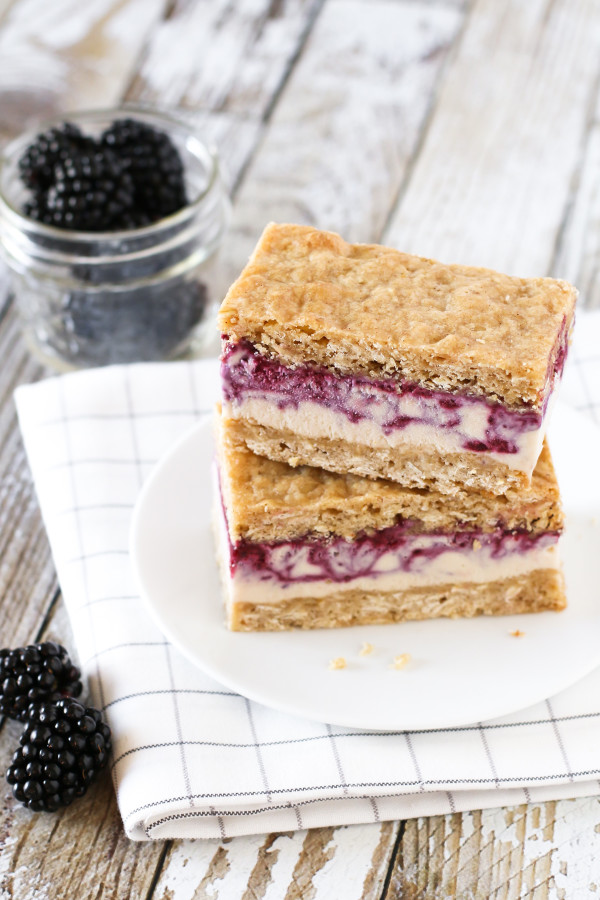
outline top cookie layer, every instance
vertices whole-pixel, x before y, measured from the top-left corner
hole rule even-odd
[[[513,407],[541,408],[565,351],[567,337],[572,324],[577,291],[569,282],[547,278],[516,278],[482,268],[443,264],[378,245],[349,244],[336,234],[304,226],[271,224],[266,228],[247,266],[228,292],[219,314],[219,327],[232,340],[249,339],[260,352],[280,357],[285,364],[312,362],[346,373],[360,372],[379,378],[388,376],[419,383],[432,388],[485,396]]]

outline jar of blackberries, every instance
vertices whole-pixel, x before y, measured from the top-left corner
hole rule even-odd
[[[50,122],[8,144],[0,158],[0,236],[3,254],[12,275],[12,289],[28,343],[38,358],[60,370],[138,361],[166,360],[201,354],[215,336],[214,314],[224,287],[219,281],[218,254],[226,228],[230,207],[216,152],[201,140],[185,118],[147,110],[128,108],[80,113],[60,121]]]

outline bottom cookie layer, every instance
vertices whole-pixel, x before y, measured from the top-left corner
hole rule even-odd
[[[316,440],[282,429],[277,429],[236,417],[237,436],[256,454],[293,466],[306,465],[344,474],[350,473],[374,479],[388,479],[413,489],[435,490],[450,495],[459,493],[465,489],[501,494],[513,488],[525,488],[528,483],[526,476],[488,454],[470,452],[444,453],[431,447],[421,447],[416,453],[414,445],[370,449],[338,439],[321,437]]]
[[[558,569],[538,569],[524,575],[488,583],[458,583],[387,592],[352,590],[338,591],[325,598],[292,598],[273,604],[238,602],[228,607],[228,627],[237,631],[270,631],[343,627],[370,624],[382,624],[442,617],[457,618],[485,615],[506,615],[564,609],[566,605],[564,578]]]

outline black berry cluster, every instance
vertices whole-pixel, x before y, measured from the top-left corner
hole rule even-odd
[[[107,152],[70,158],[55,166],[53,183],[38,208],[44,209],[44,220],[58,227],[74,230],[97,231],[106,231],[120,225],[133,203],[133,183],[128,173],[124,171],[119,161],[113,154]]]
[[[32,194],[24,207],[25,214],[36,220],[62,229],[94,232],[124,230],[146,226],[177,211],[187,204],[187,198],[183,165],[178,151],[168,135],[142,122],[132,119],[115,120],[97,139],[82,133],[78,126],[67,122],[42,134],[25,151],[19,162],[20,177]]]
[[[82,690],[79,669],[73,665],[64,647],[53,642],[47,642],[16,649],[0,649],[0,714],[25,722],[30,702],[55,701],[65,694],[75,697],[79,696]]]
[[[0,712],[25,723],[19,746],[5,775],[17,800],[34,811],[53,811],[68,804],[86,792],[89,785],[106,765],[111,747],[110,729],[103,721],[99,710],[85,706],[76,699],[82,688],[78,670],[71,662],[64,648],[52,641],[14,650],[0,650],[0,663],[2,667],[2,681],[0,685]]]
[[[132,119],[118,120],[102,134],[101,143],[107,153],[114,152],[132,181],[134,193],[132,208],[122,216],[126,227],[142,227],[160,219],[184,207],[187,202],[183,165],[179,153],[167,135],[140,121]]]
[[[94,141],[82,133],[78,126],[70,123],[65,123],[59,128],[53,128],[38,136],[35,142],[27,148],[19,161],[19,168],[21,180],[37,197],[51,187],[55,178],[54,171],[56,166],[71,158],[92,153],[94,149]]]

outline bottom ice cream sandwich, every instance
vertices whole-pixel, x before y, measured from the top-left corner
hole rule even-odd
[[[216,415],[217,467],[215,527],[229,629],[246,631],[304,629],[387,623],[418,619],[512,614],[564,609],[566,601],[558,548],[563,522],[558,485],[547,444],[543,449],[529,487],[511,490],[499,497],[471,490],[450,496],[435,492],[410,489],[390,481],[338,474],[307,466],[292,467],[251,453],[240,436],[238,421]]]

